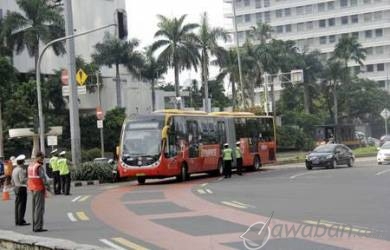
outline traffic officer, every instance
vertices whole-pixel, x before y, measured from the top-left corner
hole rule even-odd
[[[15,197],[16,195],[15,204],[15,224],[20,226],[31,225],[28,223],[24,220],[26,208],[27,198],[27,173],[25,163],[25,155],[22,154],[16,157],[16,166],[12,172],[12,183],[14,187]]]
[[[57,167],[58,167],[61,180],[61,188],[62,194],[69,195],[70,195],[70,183],[71,181],[69,167],[67,161],[67,160],[65,157],[66,152],[64,151],[63,151],[59,153],[59,157],[57,161]]]
[[[235,152],[236,156],[237,172],[238,175],[242,175],[242,163],[243,165],[242,155],[240,147],[240,142],[238,142],[240,141],[236,142],[236,147]]]
[[[232,155],[233,150],[229,147],[228,143],[225,143],[224,146],[223,152],[224,170],[224,174],[225,178],[231,178],[231,171]]]
[[[32,203],[33,225],[33,232],[43,232],[48,230],[43,229],[43,225],[44,221],[43,220],[45,208],[45,194],[46,190],[45,185],[47,185],[46,173],[43,165],[44,157],[43,153],[39,152],[35,155],[35,159],[28,167],[28,187],[32,194]]]
[[[51,153],[52,156],[49,161],[50,167],[52,169],[53,179],[53,184],[54,194],[56,194],[56,195],[61,193],[61,183],[60,172],[58,166],[58,158],[56,154],[57,154],[57,149],[54,149]]]

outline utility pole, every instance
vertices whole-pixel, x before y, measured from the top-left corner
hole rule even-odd
[[[268,116],[269,112],[268,103],[268,95],[269,97],[268,88],[268,81],[269,75],[266,71],[263,75],[264,79],[264,90],[265,98],[265,102],[264,106],[265,110],[264,110],[267,116]]]
[[[67,50],[67,62],[69,74],[69,107],[71,140],[71,144],[72,162],[75,167],[79,166],[81,159],[81,146],[80,137],[79,114],[78,100],[77,87],[75,81],[76,77],[75,66],[75,55],[74,38],[69,38],[71,39],[66,40]],[[72,4],[72,0],[64,0],[65,26],[66,36],[73,36],[73,27]]]
[[[101,84],[99,80],[99,72],[96,72],[97,85],[98,91],[98,104],[100,108],[101,109],[102,109],[101,102],[101,93],[100,88]],[[104,155],[104,138],[103,125],[100,129],[100,133],[101,149],[101,156],[103,159]],[[102,123],[103,121],[105,119],[102,119]]]

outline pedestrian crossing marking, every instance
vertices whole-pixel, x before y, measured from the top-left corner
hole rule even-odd
[[[78,196],[76,197],[71,201],[74,202],[75,202],[83,196]]]
[[[78,220],[74,217],[73,213],[67,213],[68,218],[73,222],[76,222]]]
[[[129,249],[142,250],[148,250],[148,249],[141,246],[137,244],[120,237],[115,237],[117,238],[113,238],[111,239],[118,243],[125,246],[131,248]]]
[[[84,221],[90,220],[89,219],[89,217],[83,212],[76,212],[77,217],[81,220]]]
[[[202,189],[198,189],[197,192],[201,194],[205,194],[206,192],[206,191]]]
[[[237,208],[246,209],[249,207],[242,205],[236,203],[225,201],[220,202],[225,205]]]
[[[210,194],[214,193],[209,189],[206,189],[206,192]]]
[[[106,239],[100,239],[98,240],[105,244],[114,249],[119,250],[128,250],[124,248],[119,246],[120,245],[115,244],[112,242]]]

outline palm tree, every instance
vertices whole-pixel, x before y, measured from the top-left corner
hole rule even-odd
[[[341,62],[333,59],[329,59],[327,63],[327,67],[325,68],[324,75],[325,75],[327,84],[326,89],[328,93],[332,92],[333,100],[333,104],[330,98],[328,98],[328,108],[329,112],[334,119],[334,124],[337,125],[338,123],[338,105],[337,90],[337,86],[340,82],[342,77],[343,71],[343,67]],[[333,105],[333,109],[332,108]]]
[[[121,84],[119,69],[119,65],[125,65],[132,74],[139,77],[143,64],[142,55],[134,49],[138,46],[138,40],[134,39],[128,41],[124,41],[117,38],[113,36],[108,33],[106,33],[102,43],[96,43],[95,48],[96,52],[92,56],[94,62],[98,65],[105,65],[111,67],[115,64],[116,76],[116,87],[117,107],[122,107],[121,92]]]
[[[270,27],[270,25],[266,23],[259,22],[256,24],[256,28],[255,26],[251,26],[251,29],[249,33],[250,38],[251,38],[256,41],[259,41],[261,45],[262,44],[265,44],[268,39],[271,39],[273,30],[271,25]]]
[[[145,52],[145,60],[144,58],[145,63],[142,70],[141,74],[143,78],[148,80],[151,82],[152,102],[152,109],[154,112],[155,108],[155,86],[156,80],[158,80],[161,76],[163,74],[166,72],[166,67],[163,65],[157,62],[155,58],[153,56],[153,52],[151,48],[152,47],[148,47]]]
[[[207,13],[203,13],[202,17],[199,31],[198,36],[198,45],[200,49],[201,53],[200,57],[201,67],[201,78],[203,83],[204,89],[205,107],[205,111],[208,112],[208,83],[209,71],[210,55],[215,55],[213,56],[221,57],[223,53],[224,49],[217,44],[218,39],[223,39],[225,42],[227,38],[227,33],[221,28],[210,28],[208,21]]]
[[[197,71],[197,64],[199,60],[199,55],[198,48],[196,44],[197,38],[192,31],[200,25],[194,23],[184,24],[184,22],[186,15],[182,15],[179,19],[175,18],[170,19],[162,15],[158,15],[159,21],[158,26],[159,30],[155,33],[154,37],[162,39],[155,41],[152,45],[152,51],[161,50],[157,60],[164,65],[168,67],[172,67],[174,70],[175,86],[176,98],[179,98],[179,74],[182,69],[190,69],[192,66]],[[178,101],[175,106],[179,107]]]
[[[50,2],[46,0],[17,0],[16,2],[23,13],[11,12],[7,14],[4,20],[4,25],[1,36],[6,37],[7,43],[11,48],[15,49],[18,54],[22,52],[26,48],[30,56],[35,58],[34,71],[36,68],[39,55],[39,42],[47,43],[50,41],[65,35],[63,15],[61,15],[62,9],[59,5],[50,4]],[[55,54],[58,55],[66,53],[63,43],[55,43],[52,47]]]

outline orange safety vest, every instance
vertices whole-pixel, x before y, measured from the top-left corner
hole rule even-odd
[[[39,174],[39,169],[41,166],[42,165],[36,162],[29,165],[28,170],[28,186],[29,190],[34,191],[40,191],[45,190],[44,184]]]

